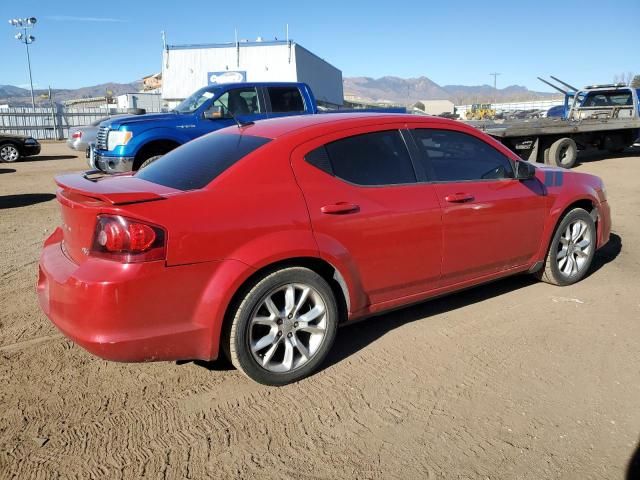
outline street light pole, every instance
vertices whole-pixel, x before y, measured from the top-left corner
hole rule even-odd
[[[25,40],[26,54],[27,52],[28,67],[30,83],[30,87],[32,103],[33,108],[35,111],[35,105],[34,92],[32,78],[32,74],[30,62],[29,42]],[[26,27],[24,30],[25,34],[25,38],[27,36],[26,33]]]
[[[35,111],[35,101],[30,60],[29,44],[33,43],[35,39],[34,35],[27,34],[27,29],[33,27],[37,21],[35,17],[28,17],[30,18],[16,19],[9,20],[9,23],[17,28],[21,28],[24,32],[16,34],[15,38],[25,44],[28,64],[28,68],[30,83],[30,90],[33,108]]]

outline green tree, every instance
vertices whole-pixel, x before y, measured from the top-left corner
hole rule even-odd
[[[631,80],[631,87],[634,88],[640,88],[640,75],[636,75],[633,78],[632,82]]]

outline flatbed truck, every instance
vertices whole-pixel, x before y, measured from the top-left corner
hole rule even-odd
[[[618,153],[633,145],[640,136],[640,90],[622,84],[589,86],[573,92],[566,92],[566,100],[571,99],[567,106],[567,111],[563,118],[548,118],[525,121],[516,121],[503,124],[483,124],[480,128],[517,153],[521,158],[534,162],[542,162],[570,169],[576,164],[579,151],[595,149]]]

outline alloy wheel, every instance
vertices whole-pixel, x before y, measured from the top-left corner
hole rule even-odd
[[[311,286],[303,283],[290,283],[271,290],[263,299],[255,310],[250,320],[248,340],[251,353],[255,361],[265,369],[272,372],[284,373],[294,370],[308,362],[317,353],[325,338],[327,330],[327,307],[319,292]]]
[[[558,269],[565,277],[569,278],[579,275],[588,266],[588,262],[592,247],[592,235],[591,230],[584,220],[579,219],[569,224],[561,235],[559,240],[556,258]]]
[[[12,162],[18,160],[19,156],[19,153],[16,147],[12,145],[3,145],[0,149],[0,160],[7,162]]]

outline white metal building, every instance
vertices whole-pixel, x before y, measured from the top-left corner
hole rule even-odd
[[[448,100],[421,100],[414,105],[415,108],[417,108],[430,115],[439,115],[443,113],[454,113],[454,103]]]
[[[117,109],[125,109],[138,108],[147,110],[149,112],[160,112],[164,105],[164,103],[159,93],[145,92],[139,92],[135,93],[129,93],[117,96]]]
[[[163,52],[162,79],[162,98],[168,101],[182,100],[198,89],[211,84],[248,81],[253,82],[283,81],[304,82],[310,86],[319,102],[335,105],[343,105],[343,93],[342,72],[338,69],[293,41],[257,41],[253,42],[243,41],[237,43],[194,45],[167,45]]]

